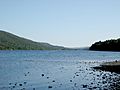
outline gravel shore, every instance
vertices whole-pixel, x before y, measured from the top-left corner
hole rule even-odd
[[[116,61],[118,60],[111,62],[106,62],[100,65],[101,66],[94,67],[94,69],[100,69],[100,70],[113,72],[120,73],[120,61]]]

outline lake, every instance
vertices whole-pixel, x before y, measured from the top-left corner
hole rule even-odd
[[[49,51],[45,50],[46,51],[36,50],[32,50],[10,51],[6,51],[2,50],[4,51],[0,51],[0,90],[99,90],[116,88],[115,84],[116,85],[120,85],[119,79],[120,75],[113,72],[114,73],[99,70],[95,70],[91,67],[97,66],[104,62],[109,61],[111,61],[120,60],[120,52],[106,52],[100,51],[102,52],[97,51],[81,50],[53,50]]]

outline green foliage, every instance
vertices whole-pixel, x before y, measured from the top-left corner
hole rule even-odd
[[[35,42],[34,41],[19,37],[10,33],[4,31],[0,31],[0,50],[57,50],[66,49],[64,47],[54,46],[47,43],[43,43]]]
[[[92,45],[89,49],[92,50],[107,51],[120,51],[120,39],[114,40],[116,39],[110,39],[112,40],[107,40],[103,42],[100,41],[93,44]]]

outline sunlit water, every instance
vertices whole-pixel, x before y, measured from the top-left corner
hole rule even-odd
[[[119,74],[109,72],[101,71],[97,71],[90,67],[93,67],[99,65],[104,62],[109,61],[111,61],[120,60],[120,52],[101,52],[97,51],[79,50],[61,50],[59,51],[55,50],[53,51],[0,51],[0,90],[88,90],[99,90],[106,89],[110,88],[114,81],[114,79],[119,79]]]

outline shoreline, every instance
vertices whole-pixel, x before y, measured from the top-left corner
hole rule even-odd
[[[111,72],[120,73],[120,61],[115,61],[111,62],[106,62],[102,64],[99,66],[94,67],[92,68],[96,69],[104,71],[108,71]]]

